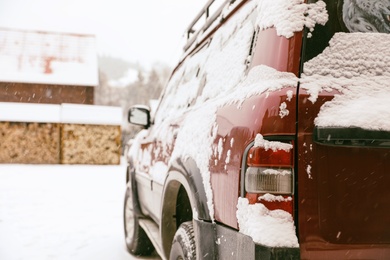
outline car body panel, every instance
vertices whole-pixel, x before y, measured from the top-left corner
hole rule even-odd
[[[244,78],[261,66],[266,66],[280,72],[286,72],[296,78],[296,83],[276,89],[266,88],[241,100],[219,95],[208,97],[199,104],[198,100],[205,88],[209,75],[203,71],[206,66],[203,62],[194,67],[184,67],[205,53],[215,40],[212,35],[222,29],[224,21],[190,50],[174,70],[171,79],[172,84],[165,89],[155,119],[147,130],[147,134],[140,140],[135,166],[138,196],[144,217],[153,219],[159,227],[165,258],[169,255],[170,243],[181,220],[176,219],[177,215],[188,213],[183,219],[194,220],[199,253],[203,253],[208,260],[237,253],[243,257],[246,251],[238,248],[243,241],[251,241],[250,237],[241,233],[237,215],[239,198],[249,198],[250,204],[259,204],[259,195],[246,193],[244,185],[248,151],[254,145],[256,136],[261,135],[266,140],[285,142],[292,146],[294,158],[291,164],[293,191],[290,195],[293,209],[292,219],[300,247],[270,247],[255,243],[247,245],[249,257],[264,257],[271,259],[290,254],[293,259],[390,259],[390,188],[390,149],[385,139],[379,142],[383,146],[367,145],[367,140],[332,141],[318,135],[325,132],[314,124],[322,109],[337,96],[342,96],[343,92],[331,86],[324,86],[314,101],[312,92],[301,81],[306,62],[320,54],[329,43],[335,33],[345,30],[340,22],[340,1],[326,0],[330,16],[328,25],[316,27],[311,40],[308,36],[309,31],[296,32],[292,38],[279,36],[276,28],[246,30],[253,34],[247,59],[232,60],[246,65],[244,73],[234,86],[229,86],[228,91],[238,94]],[[187,192],[191,208],[179,212],[181,192]],[[206,146],[195,139],[196,135],[185,135],[189,132],[203,132],[208,137]],[[223,234],[229,234],[233,248],[219,247]],[[197,95],[175,105],[175,100],[191,91]],[[213,120],[205,129],[201,117],[190,117],[198,113]],[[178,154],[178,142],[182,146],[194,147],[196,152],[184,150],[183,154]],[[195,78],[198,84],[190,85],[193,89],[186,89],[188,82]],[[199,120],[198,124],[185,127],[188,120]],[[241,9],[250,1],[243,1],[234,8]],[[241,46],[248,46],[249,35],[245,35],[245,42]],[[234,18],[236,10],[227,16],[227,20]],[[231,83],[222,77],[220,85]],[[207,162],[200,160],[201,155],[206,155]],[[223,64],[212,68],[223,70]],[[252,22],[249,14],[244,22]],[[234,32],[239,32],[243,27],[238,26]],[[368,134],[363,130],[360,135]],[[228,39],[221,48],[226,46]]]

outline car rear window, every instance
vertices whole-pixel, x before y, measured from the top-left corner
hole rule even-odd
[[[328,22],[324,25],[316,25],[315,30],[311,33],[311,37],[306,37],[305,46],[305,50],[303,60],[304,62],[311,59],[316,56],[324,50],[335,33],[340,32],[354,32],[371,33],[375,32],[382,33],[390,33],[390,0],[323,0],[326,4],[329,16]],[[308,0],[309,3],[318,2]]]

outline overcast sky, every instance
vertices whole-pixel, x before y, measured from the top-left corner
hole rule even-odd
[[[133,62],[137,62],[141,65],[147,67],[156,62],[163,62],[173,66],[180,55],[182,48],[184,31],[195,16],[208,0],[81,0],[0,0],[0,27],[22,29],[45,30],[51,31],[95,34],[97,36],[98,50],[99,54],[107,54]]]

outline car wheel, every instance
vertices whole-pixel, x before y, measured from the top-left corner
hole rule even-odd
[[[138,217],[135,213],[134,210],[133,198],[131,188],[127,188],[125,197],[124,208],[124,224],[125,240],[127,248],[130,253],[134,255],[143,256],[149,255],[155,250],[152,244],[143,229],[139,226],[139,222]]]
[[[192,221],[188,221],[181,224],[179,228],[176,232],[173,241],[170,254],[170,260],[180,260],[184,259],[189,260],[196,259],[196,251],[195,238],[193,229],[193,225]]]

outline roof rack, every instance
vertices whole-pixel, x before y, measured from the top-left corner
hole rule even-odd
[[[186,45],[184,47],[184,51],[187,51],[193,44],[200,33],[206,31],[211,25],[220,15],[225,7],[228,5],[232,4],[237,1],[235,0],[228,0],[224,1],[222,5],[210,16],[210,7],[217,1],[215,0],[209,0],[206,4],[191,23],[187,29],[186,31],[187,41]],[[203,26],[198,30],[197,30],[193,27],[199,23],[202,16],[205,16],[205,20]]]

